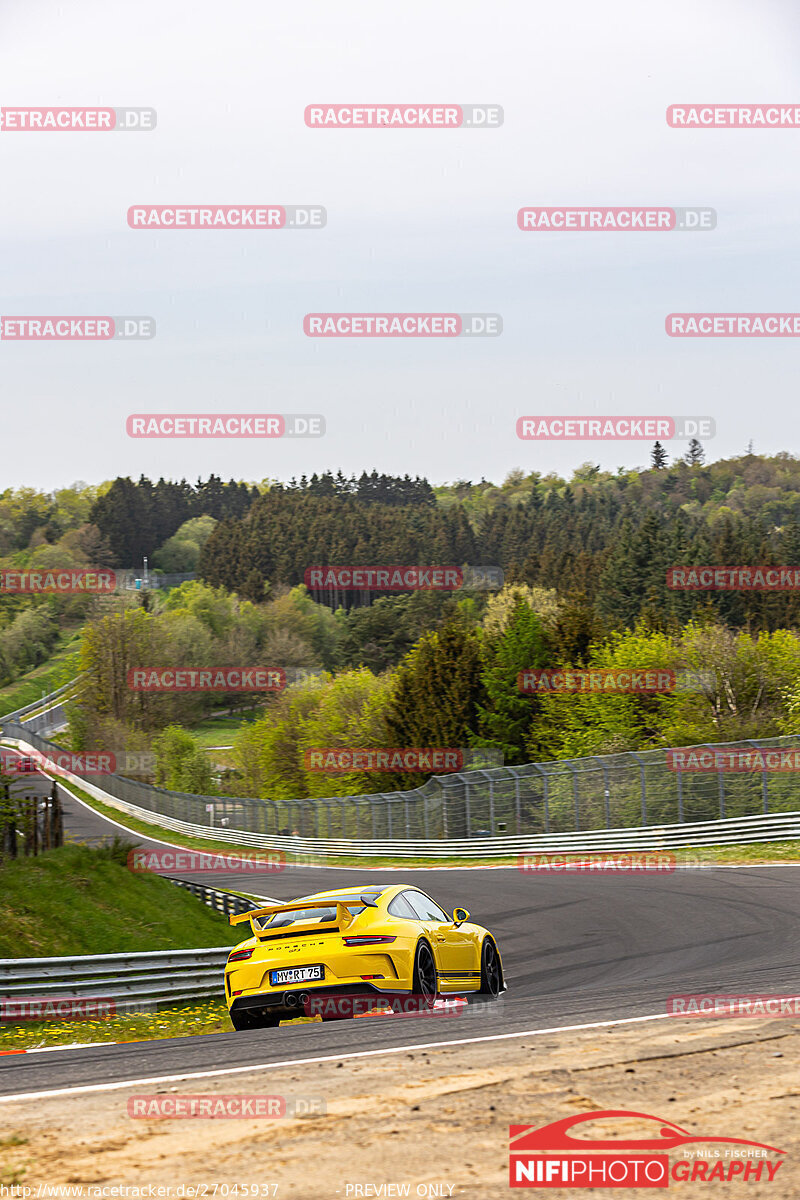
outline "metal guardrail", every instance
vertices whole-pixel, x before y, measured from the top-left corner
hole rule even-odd
[[[254,907],[255,901],[233,893],[212,888],[190,881],[167,876],[162,876],[177,886],[189,891],[193,895],[215,911],[225,916],[235,915],[250,911]]]
[[[313,856],[316,862],[327,857],[462,858],[479,860],[492,857],[553,852],[674,850],[678,848],[800,839],[800,811],[763,816],[759,815],[726,820],[604,830],[540,836],[504,837],[483,837],[479,839],[362,841],[342,839],[305,839],[256,834],[236,829],[193,824],[162,816],[155,817],[148,811],[126,803],[112,800],[113,807],[139,819],[153,822],[163,829],[191,836],[243,846],[284,851],[289,866],[296,859]]]
[[[67,727],[68,722],[67,713],[62,703],[57,703],[50,707],[25,720],[22,724],[26,731],[43,736]]]
[[[296,854],[413,857],[472,857],[594,847],[629,849],[800,838],[800,794],[796,773],[760,769],[732,776],[721,770],[703,774],[668,769],[665,749],[634,753],[491,769],[434,777],[414,791],[288,801],[194,795],[170,791],[120,776],[103,775],[101,788],[88,777],[67,776],[93,797],[152,825],[197,837],[237,845],[281,849]],[[25,726],[5,724],[3,734],[46,755],[60,750]],[[800,748],[800,734],[759,741],[762,748],[794,750]],[[752,750],[754,743],[726,743],[715,748]]]
[[[135,1009],[136,1004],[147,1005],[206,997],[222,998],[224,994],[223,972],[231,946],[206,949],[22,959],[0,959],[0,998],[7,1000],[20,999],[61,999],[112,1000],[119,1007]]]
[[[27,714],[46,710],[51,706],[51,702],[63,696],[70,690],[75,688],[83,676],[78,676],[61,687],[31,703],[10,713],[0,717],[0,725],[7,722],[16,722]]]
[[[166,1002],[209,997],[221,999],[224,995],[223,971],[231,946],[181,951],[162,951],[46,958],[0,959],[0,1000],[20,998],[41,1000],[56,999],[110,1000],[120,1009],[151,1006]],[[185,880],[164,877],[177,886],[189,891],[209,907],[226,916],[249,911],[257,902],[238,895]]]

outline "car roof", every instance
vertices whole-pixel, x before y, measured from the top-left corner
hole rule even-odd
[[[334,890],[326,890],[318,893],[310,894],[300,897],[301,900],[334,899],[341,896],[356,896],[364,894],[381,895],[399,890],[409,885],[386,885],[366,884],[364,885],[356,885],[346,888]]]

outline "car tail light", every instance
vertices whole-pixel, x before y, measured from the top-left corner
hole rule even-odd
[[[230,954],[227,961],[231,962],[249,959],[254,952],[253,948],[246,948],[248,949],[235,950]]]
[[[382,979],[386,977],[381,974],[372,974],[370,975],[363,975],[360,977],[362,981],[367,981],[377,979]]]
[[[343,937],[344,943],[349,946],[361,946],[373,944],[383,944],[393,942],[397,938],[393,935],[353,935]]]

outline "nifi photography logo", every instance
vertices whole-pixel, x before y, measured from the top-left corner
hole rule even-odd
[[[540,1128],[529,1125],[509,1126],[509,1186],[533,1188],[668,1188],[672,1181],[710,1183],[740,1179],[752,1183],[773,1181],[784,1160],[785,1151],[759,1142],[732,1137],[694,1135],[671,1122],[640,1112],[625,1110],[602,1110],[570,1116]],[[582,1136],[575,1127],[599,1122],[606,1123],[607,1129]],[[618,1132],[624,1123],[634,1123],[638,1132],[643,1124],[648,1131],[634,1138]]]

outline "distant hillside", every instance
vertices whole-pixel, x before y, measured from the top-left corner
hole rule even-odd
[[[606,627],[629,627],[639,618],[680,624],[704,611],[738,627],[773,628],[796,623],[800,610],[794,594],[671,592],[666,585],[667,567],[682,564],[800,564],[800,461],[786,454],[768,458],[749,455],[707,466],[680,462],[666,468],[613,474],[587,464],[576,471],[570,480],[513,471],[502,486],[464,481],[436,490],[436,508],[391,507],[362,501],[356,496],[319,496],[309,489],[273,490],[258,498],[243,518],[221,522],[205,545],[199,572],[208,581],[259,600],[265,583],[301,584],[306,568],[316,564],[471,563],[500,565],[509,579],[557,590],[562,597],[583,597]]]

